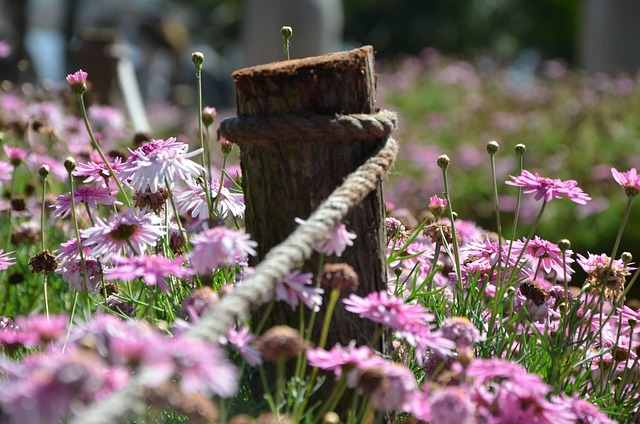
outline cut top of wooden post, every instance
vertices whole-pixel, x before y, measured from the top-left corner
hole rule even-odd
[[[375,109],[375,94],[374,50],[372,46],[365,46],[354,50],[301,59],[276,62],[237,70],[232,75],[236,88],[238,116],[253,116],[257,117],[276,116],[288,114],[318,114],[325,115],[359,113],[372,113]]]

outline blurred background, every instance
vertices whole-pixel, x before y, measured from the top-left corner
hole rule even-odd
[[[486,143],[495,139],[502,145],[497,161],[498,184],[502,193],[503,226],[509,231],[515,203],[515,190],[503,186],[506,179],[517,172],[513,146],[526,143],[525,168],[553,178],[574,179],[594,199],[584,208],[567,201],[551,201],[537,234],[553,242],[568,237],[576,252],[606,253],[612,248],[627,201],[621,188],[611,180],[610,167],[627,170],[640,164],[640,123],[634,111],[640,110],[639,68],[640,64],[640,1],[632,0],[195,0],[0,0],[0,94],[19,91],[35,99],[44,95],[32,87],[65,87],[64,76],[80,68],[90,73],[89,102],[120,106],[129,113],[129,138],[138,130],[151,130],[156,137],[194,130],[195,75],[190,53],[204,52],[203,103],[217,107],[222,114],[233,114],[234,94],[230,73],[242,67],[284,59],[279,31],[282,25],[292,25],[291,58],[320,54],[372,44],[378,53],[378,105],[398,111],[402,122],[396,138],[401,141],[401,156],[384,192],[392,213],[411,225],[426,209],[429,196],[443,192],[440,171],[434,164],[437,156],[446,152],[452,159],[450,173],[453,203],[460,217],[495,231],[495,226]],[[637,240],[640,223],[633,212],[620,248],[640,257]],[[524,236],[540,205],[525,199],[517,237]]]

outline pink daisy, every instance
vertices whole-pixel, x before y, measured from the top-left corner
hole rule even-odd
[[[123,205],[115,197],[116,192],[113,192],[109,189],[102,187],[97,187],[85,186],[77,189],[74,193],[74,199],[76,204],[83,203],[94,209],[98,208],[98,204],[109,205]],[[56,209],[50,214],[57,218],[65,218],[71,211],[72,204],[70,195],[60,195],[53,199],[55,203],[49,207]]]
[[[74,73],[66,75],[66,80],[73,93],[81,95],[86,91],[87,87],[86,83],[88,74],[80,69]]]
[[[191,180],[185,180],[188,188],[178,193],[175,197],[176,205],[180,214],[188,213],[194,218],[205,220],[209,218],[208,206],[204,188],[197,184]],[[223,186],[220,192],[220,199],[217,203],[217,213],[220,218],[226,218],[229,213],[237,218],[243,218],[245,209],[242,194],[233,193]],[[210,183],[210,190],[212,202],[218,194],[219,188],[219,180]]]
[[[585,205],[591,198],[578,187],[575,180],[562,181],[559,179],[555,179],[540,177],[537,172],[535,174],[523,169],[521,175],[517,177],[511,176],[514,181],[506,181],[507,185],[515,186],[524,188],[523,193],[528,194],[535,193],[535,200],[545,199],[545,201],[549,201],[555,198],[561,198],[565,197],[576,203]]]
[[[101,281],[101,273],[102,269],[99,263],[95,260],[85,257],[85,263],[86,283],[87,287],[85,287],[85,281],[82,272],[82,262],[77,254],[75,257],[69,258],[59,263],[58,267],[55,272],[60,275],[63,281],[67,283],[70,289],[74,289],[80,292],[84,292],[89,291],[94,292]],[[71,241],[75,243],[75,237]],[[88,254],[89,249],[86,250]]]
[[[625,192],[628,197],[634,197],[640,193],[640,177],[637,173],[636,169],[632,167],[629,171],[623,172],[618,172],[615,168],[611,168],[611,173],[614,179],[619,185],[623,187]]]
[[[357,238],[356,234],[347,231],[346,226],[342,223],[337,223],[329,232],[326,237],[326,238],[318,242],[314,245],[314,249],[319,253],[322,253],[326,255],[332,255],[341,256],[347,246],[353,246],[353,240]],[[307,222],[299,218],[295,218],[295,222],[301,225]]]
[[[165,257],[153,254],[154,255],[147,255],[128,257],[123,257],[117,256],[113,258],[113,263],[114,267],[105,271],[105,278],[109,280],[114,280],[131,281],[140,278],[149,286],[153,286],[157,285],[162,290],[167,291],[168,287],[165,282],[168,277],[173,276],[177,278],[185,278],[192,275],[192,271],[183,266],[184,260],[181,256],[174,259],[169,259]]]
[[[14,253],[14,252],[3,253],[3,249],[0,249],[0,271],[5,270],[11,266],[15,264],[15,258],[10,257],[10,255]]]
[[[114,216],[110,222],[96,217],[96,225],[90,228],[81,231],[81,237],[85,239],[84,246],[91,248],[90,257],[106,260],[124,250],[127,254],[140,255],[149,247],[155,245],[156,240],[164,234],[161,218],[156,215],[142,211],[136,213],[134,208],[129,208],[124,215]]]
[[[5,154],[9,160],[14,166],[22,162],[28,155],[28,151],[17,147],[9,146],[5,144],[2,146]]]
[[[157,192],[159,186],[172,189],[176,176],[183,181],[200,175],[204,170],[202,166],[188,159],[201,153],[202,148],[187,153],[189,145],[177,141],[175,137],[171,137],[166,140],[153,140],[132,151],[132,155],[127,160],[120,175],[124,179],[130,179],[131,186],[138,192],[144,192],[149,185],[151,193]]]
[[[83,181],[83,183],[97,182],[101,187],[107,187],[106,183],[111,177],[108,167],[101,161],[97,162],[94,161],[82,164],[78,164],[72,174],[73,176],[82,177],[86,177]],[[119,156],[117,156],[109,163],[117,177],[123,168],[122,160]]]
[[[226,340],[233,349],[239,352],[243,359],[250,365],[255,367],[263,364],[262,358],[258,349],[252,345],[256,338],[256,336],[250,332],[246,326],[241,329],[236,331],[234,328],[230,328],[227,334]]]
[[[355,387],[362,372],[368,369],[376,367],[384,367],[388,362],[367,346],[356,347],[353,340],[347,347],[335,346],[329,351],[319,348],[313,348],[307,349],[307,358],[310,366],[329,371],[333,371],[337,378],[341,376],[343,372],[348,372],[347,381],[349,387]]]
[[[298,271],[294,271],[285,277],[276,287],[276,301],[286,301],[294,310],[301,301],[309,308],[317,312],[322,304],[322,296],[324,289],[313,287],[312,283],[313,273],[302,273]]]
[[[191,267],[196,273],[205,275],[213,273],[211,272],[221,266],[235,266],[243,263],[247,260],[249,255],[256,255],[255,247],[257,247],[257,242],[250,239],[250,236],[242,231],[235,230],[224,227],[215,227],[193,236],[191,239],[193,249],[189,252],[188,257]]]
[[[14,167],[9,163],[1,161],[0,162],[0,183],[7,183],[11,182]]]
[[[413,305],[405,303],[403,299],[393,296],[388,296],[385,291],[376,292],[370,293],[364,298],[352,293],[348,298],[343,300],[343,302],[347,311],[357,314],[362,318],[368,319],[374,322],[386,325],[393,329],[397,329],[417,325],[423,325],[435,318],[422,305]]]
[[[512,245],[512,254],[517,257],[522,253],[522,258],[528,261],[527,264],[530,268],[534,272],[540,268],[547,274],[555,273],[558,279],[563,280],[565,272],[569,281],[574,271],[570,266],[575,260],[571,258],[573,251],[567,249],[564,253],[564,262],[563,259],[563,253],[557,245],[541,238],[536,235],[525,247],[526,239],[519,241],[514,241]]]

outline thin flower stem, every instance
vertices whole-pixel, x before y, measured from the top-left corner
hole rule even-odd
[[[494,206],[496,216],[496,220],[498,239],[498,258],[497,265],[498,273],[497,280],[500,281],[500,273],[502,266],[502,229],[500,212],[499,203],[499,199],[497,183],[495,168],[495,154],[491,152],[490,156],[490,160],[492,179],[493,188]]]
[[[107,168],[111,176],[117,184],[118,188],[124,199],[126,205],[130,207],[132,204],[130,199],[115,172],[108,161],[94,135],[89,122],[87,113],[82,94],[77,94],[76,97],[80,106],[82,116],[86,129],[94,147],[100,156],[101,159]]]
[[[6,209],[7,211],[7,217],[8,221],[7,230],[7,236],[5,245],[8,251],[11,244],[12,224],[11,226],[12,214],[12,208],[10,207]],[[13,198],[13,195],[15,191],[16,173],[15,167],[11,175],[11,181],[9,195],[9,199]]]
[[[188,251],[186,236],[181,223],[180,216],[178,213],[177,207],[175,203],[173,195],[172,190],[167,190],[172,209],[176,218],[176,222],[181,239],[182,239],[184,252],[187,253]],[[165,185],[167,182],[165,178]]]
[[[462,282],[460,264],[460,260],[458,242],[456,233],[452,206],[448,184],[448,180],[446,168],[442,168],[443,179],[444,187],[444,195],[447,202],[449,217],[451,224],[452,242],[455,267],[455,271],[459,287],[462,288]]]
[[[615,260],[622,236],[631,211],[632,204],[635,198],[634,196],[629,196],[628,199],[626,209],[618,232],[610,258],[606,276],[604,281],[607,281],[613,265],[613,261]]]
[[[222,188],[223,188],[225,171],[227,162],[228,154],[224,154],[223,157],[223,162],[219,184],[218,192],[216,195],[215,199],[215,203],[212,209],[217,211],[217,210],[220,200]]]
[[[49,312],[48,293],[48,287],[47,289],[48,284],[47,277],[47,273],[43,274],[43,280],[44,294],[45,310],[47,319],[49,319]]]
[[[68,172],[70,188],[71,208],[72,219],[74,224],[74,229],[76,237],[78,249],[79,254],[81,262],[81,269],[83,280],[83,289],[86,294],[88,289],[88,285],[86,271],[86,264],[83,252],[83,249],[80,235],[79,230],[78,220],[75,208],[76,207],[72,172]]]
[[[213,208],[210,196],[209,184],[210,172],[208,176],[206,168],[208,162],[206,158],[209,157],[209,151],[208,146],[204,141],[204,136],[202,116],[202,82],[201,78],[202,70],[202,66],[196,66],[197,101],[198,103],[198,133],[201,149],[202,147],[201,158],[201,164],[203,168],[202,174],[208,209],[210,219],[213,219]]]

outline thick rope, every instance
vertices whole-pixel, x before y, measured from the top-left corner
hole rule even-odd
[[[327,115],[310,115],[306,116],[294,115],[286,115],[271,117],[240,117],[224,119],[220,126],[220,133],[229,140],[241,146],[246,143],[251,144],[263,144],[277,141],[302,140],[315,143],[331,141],[369,141],[389,136],[396,127],[397,121],[397,115],[393,112],[382,110],[375,114]]]
[[[313,253],[313,245],[322,240],[335,225],[343,220],[349,210],[360,202],[372,191],[394,163],[398,148],[397,143],[389,135],[395,126],[395,119],[394,124],[384,135],[385,139],[377,152],[355,171],[348,176],[340,187],[336,188],[332,193],[311,215],[305,223],[301,225],[281,243],[270,250],[261,263],[256,266],[254,273],[245,280],[237,284],[234,290],[222,297],[220,301],[211,306],[204,314],[188,331],[187,335],[215,343],[239,320],[255,307],[261,305],[266,295],[273,292],[276,286],[287,274],[304,263]],[[72,421],[73,424],[111,424],[144,411],[145,405],[142,396],[145,382],[137,375],[123,388],[113,393],[102,401],[89,406],[86,410]]]

